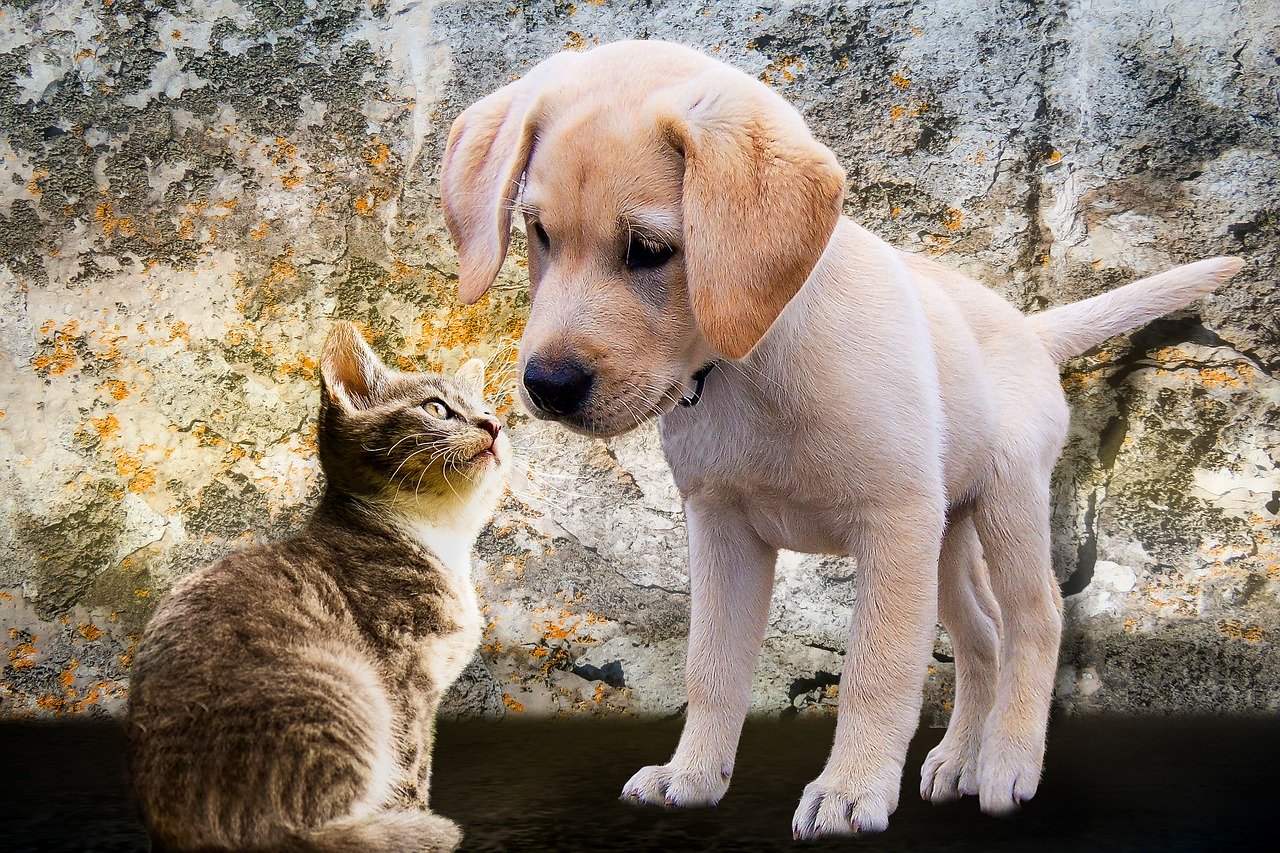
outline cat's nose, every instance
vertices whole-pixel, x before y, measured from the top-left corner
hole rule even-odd
[[[532,402],[540,409],[550,414],[565,415],[571,414],[580,409],[591,391],[594,381],[594,374],[575,359],[547,361],[535,356],[527,363],[523,377],[524,386]]]
[[[495,442],[502,427],[501,422],[494,418],[488,417],[480,419],[477,425],[490,434],[492,438]]]

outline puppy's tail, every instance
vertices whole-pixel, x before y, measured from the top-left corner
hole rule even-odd
[[[1182,266],[1148,277],[1094,297],[1032,315],[1027,317],[1056,363],[1080,354],[1108,338],[1146,323],[1211,293],[1237,273],[1244,263],[1241,258],[1224,256],[1204,260]]]
[[[294,834],[280,849],[292,853],[350,853],[354,851],[376,851],[380,853],[447,853],[456,849],[463,835],[455,822],[431,812],[411,810],[380,811],[357,818],[347,818],[334,821],[316,829]]]

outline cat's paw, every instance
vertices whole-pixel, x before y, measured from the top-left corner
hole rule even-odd
[[[793,820],[793,839],[798,840],[810,840],[821,837],[849,836],[882,832],[887,828],[889,815],[896,807],[896,792],[876,790],[854,784],[847,784],[821,777],[806,786]]]
[[[624,785],[621,800],[635,803],[660,806],[667,808],[716,806],[728,788],[732,770],[726,769],[708,770],[676,767],[668,764],[644,767]]]
[[[1021,745],[1006,743],[992,743],[988,741],[983,747],[979,760],[978,780],[980,807],[984,813],[995,816],[1007,816],[1017,811],[1022,804],[1030,800],[1036,793],[1041,775],[1043,751],[1043,744]]]
[[[931,750],[922,766],[920,792],[923,799],[931,801],[935,805],[955,800],[963,796],[971,796],[978,793],[978,745],[960,736],[952,738],[950,730],[944,740]]]

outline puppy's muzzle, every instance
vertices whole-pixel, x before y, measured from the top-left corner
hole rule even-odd
[[[574,359],[547,361],[535,356],[527,363],[523,377],[523,383],[530,400],[541,410],[552,415],[572,415],[582,408],[590,394],[596,378],[591,371]]]

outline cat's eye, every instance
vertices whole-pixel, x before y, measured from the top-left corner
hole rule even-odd
[[[633,232],[629,237],[624,260],[625,266],[631,270],[655,269],[664,265],[674,256],[676,250],[672,247]]]
[[[434,418],[443,420],[452,416],[452,412],[442,401],[432,399],[421,405],[423,409]]]
[[[532,224],[532,232],[541,248],[545,250],[550,248],[550,240],[549,236],[541,222],[535,220]]]

